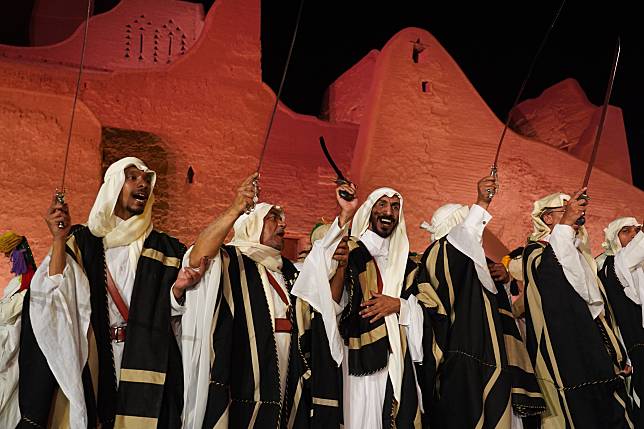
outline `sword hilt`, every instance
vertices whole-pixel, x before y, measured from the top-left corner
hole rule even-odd
[[[491,175],[494,179],[498,190],[498,174],[496,165],[492,165],[490,172],[490,177]],[[490,200],[495,196],[497,190],[495,189],[488,189],[487,192],[489,201]]]
[[[64,188],[61,192],[57,189],[55,194],[55,198],[57,202],[61,204],[65,204],[65,193]],[[62,221],[58,223],[58,228],[62,230],[65,226],[64,221],[63,223]]]
[[[355,197],[355,195],[348,192],[349,191],[343,190],[339,190],[338,193],[340,197],[346,201],[352,201]],[[335,182],[338,186],[347,184],[346,185],[350,184],[350,182],[346,180],[341,179],[337,179]]]
[[[579,226],[583,226],[584,225],[586,221],[585,216],[585,214],[584,214],[577,219],[575,223]],[[584,191],[577,199],[578,200],[582,200],[582,199],[587,201],[591,199],[590,198]]]

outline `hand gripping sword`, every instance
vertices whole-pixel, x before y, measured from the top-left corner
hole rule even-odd
[[[254,209],[259,200],[259,189],[258,185],[259,175],[267,146],[268,141],[273,124],[276,112],[281,96],[285,80],[290,63],[292,54],[299,28],[304,2],[304,0],[301,0],[299,6],[296,22],[291,41],[287,57],[278,90],[265,133],[257,168],[258,178],[253,181],[254,192],[253,203],[246,211],[246,214],[250,214]]]
[[[618,36],[612,64],[602,107],[601,113],[590,159],[588,163],[582,186],[582,188],[587,187],[596,158],[601,137],[604,125],[612,90],[621,50],[620,40]],[[581,226],[585,224],[585,215],[582,214],[576,221],[577,225]],[[585,192],[578,197],[580,199],[590,200],[589,196]]]
[[[68,133],[64,160],[61,187],[56,189],[55,197],[58,203],[63,204],[65,203],[65,182],[69,151],[71,141],[76,108],[79,95],[81,79],[82,77],[87,38],[89,22],[91,16],[92,0],[87,0],[87,9],[84,26],[84,30],[81,48],[81,53],[78,73],[75,92],[73,100],[70,123]],[[63,229],[65,226],[62,221],[58,223],[58,229]]]
[[[511,119],[511,113],[518,103],[525,89],[527,83],[532,73],[538,58],[546,43],[558,19],[565,4],[566,0],[563,0],[558,9],[551,24],[545,34],[532,60],[526,75],[510,109],[501,134],[497,148],[495,157],[489,174],[494,178],[498,186],[498,168],[497,166],[501,148]],[[494,189],[487,190],[489,199],[493,198],[496,192]]]

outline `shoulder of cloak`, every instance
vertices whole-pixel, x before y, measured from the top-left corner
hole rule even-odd
[[[144,249],[148,249],[150,248],[161,251],[168,257],[170,257],[182,259],[187,250],[186,246],[178,240],[178,239],[167,234],[153,229],[145,241],[144,245]]]
[[[366,268],[367,263],[373,260],[373,256],[372,256],[364,243],[359,240],[354,240],[353,238],[348,241],[349,251],[349,264],[358,270],[358,272],[363,272]]]
[[[612,277],[611,275],[612,273],[620,284],[621,284],[615,273],[614,260],[614,255],[607,256],[601,269],[599,270],[598,275],[604,283],[608,278]]]
[[[102,240],[98,237],[94,236],[86,225],[78,224],[72,226],[66,242],[66,253],[73,258],[75,262],[79,264],[84,271],[83,257],[91,257],[96,252],[102,251]]]
[[[539,265],[541,260],[543,253],[547,246],[545,243],[539,242],[529,242],[524,249],[522,256],[524,282],[528,282],[528,272],[533,273]]]

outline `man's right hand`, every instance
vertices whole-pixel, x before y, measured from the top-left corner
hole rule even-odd
[[[54,195],[52,203],[48,209],[44,218],[51,233],[54,241],[60,240],[64,241],[69,233],[71,228],[71,219],[67,203],[60,203]],[[63,224],[63,228],[58,228],[61,221]]]
[[[494,176],[486,176],[479,180],[477,184],[477,199],[476,204],[483,208],[487,210],[492,199],[492,195],[498,191],[498,185]]]
[[[52,203],[45,216],[45,220],[50,231],[53,237],[53,242],[48,272],[50,276],[62,274],[66,264],[65,248],[66,244],[66,240],[71,228],[71,219],[67,203],[60,203],[54,195]],[[58,227],[62,221],[63,228]]]
[[[351,221],[359,205],[358,199],[355,198],[356,190],[356,186],[352,183],[347,183],[338,186],[335,191],[336,195],[336,199],[340,208],[339,223],[341,224],[338,226],[343,227],[347,223]],[[350,201],[343,199],[340,195],[341,190],[345,191],[354,196],[354,198]]]
[[[561,219],[559,223],[571,226],[575,225],[577,220],[582,216],[584,216],[587,209],[589,205],[589,200],[584,198],[579,199],[581,195],[588,189],[585,187],[576,192],[572,197],[570,201],[569,200],[565,206],[565,210]]]
[[[253,200],[255,196],[255,186],[254,182],[259,178],[259,172],[254,172],[243,181],[237,189],[235,197],[230,207],[230,208],[236,212],[238,216],[247,211],[251,207],[253,206]],[[259,184],[257,184],[257,194],[259,194]]]

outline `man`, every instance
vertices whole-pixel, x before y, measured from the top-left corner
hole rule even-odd
[[[11,264],[11,272],[14,276],[5,288],[3,297],[0,301],[0,427],[14,428],[20,420],[18,387],[19,373],[18,357],[20,348],[19,343],[21,328],[21,315],[24,298],[36,268],[32,253],[26,238],[10,231],[0,235],[0,253],[4,253],[9,259]]]
[[[636,427],[644,427],[644,413],[641,408],[640,400],[644,393],[644,332],[642,299],[644,298],[644,234],[641,230],[642,226],[634,217],[622,217],[611,222],[605,230],[605,240],[602,246],[606,249],[603,267],[599,271],[599,276],[604,286],[608,300],[618,325],[621,336],[634,369],[631,376],[629,394],[632,399],[633,413],[633,420]]]
[[[497,189],[494,177],[485,177],[477,183],[477,201],[467,211],[462,206],[452,211],[457,216],[434,216],[445,220],[434,223],[435,240],[424,253],[418,278],[418,299],[428,310],[425,326],[424,341],[425,358],[421,373],[425,408],[431,427],[450,428],[508,428],[522,427],[521,417],[538,414],[545,408],[530,365],[526,365],[527,355],[511,313],[504,285],[509,279],[503,265],[491,263],[486,257],[482,245],[483,232],[492,217],[487,211],[490,201],[490,191]]]
[[[117,161],[108,168],[86,225],[72,227],[68,206],[54,200],[45,218],[53,238],[52,250],[35,273],[24,309],[20,356],[20,409],[22,418],[19,427],[129,427],[140,425],[163,427],[179,427],[182,408],[182,383],[180,354],[171,329],[171,288],[173,284],[184,287],[199,279],[195,273],[179,272],[180,262],[186,248],[177,240],[152,228],[153,189],[157,177],[140,159],[129,157]]]
[[[258,177],[254,173],[242,183],[232,204],[200,234],[194,246],[185,256],[184,264],[196,268],[205,257],[212,260],[200,283],[190,289],[175,286],[174,292],[178,299],[185,295],[185,312],[181,320],[182,349],[186,387],[183,427],[188,429],[206,427],[241,428],[311,427],[311,407],[308,386],[315,374],[303,336],[310,321],[306,308],[289,293],[298,273],[292,263],[281,256],[286,226],[285,213],[280,206],[264,203],[257,204],[252,210],[254,193],[253,183]],[[231,228],[235,230],[233,240],[224,246],[223,242]]]
[[[403,213],[403,199],[399,193],[389,188],[380,188],[371,193],[364,203],[358,209],[358,200],[346,201],[339,196],[340,189],[355,195],[355,186],[343,185],[335,190],[340,212],[324,237],[314,245],[293,290],[294,294],[302,298],[321,314],[334,361],[343,368],[343,419],[345,428],[419,427],[421,420],[417,388],[412,361],[422,362],[422,309],[416,301],[414,276],[418,265],[409,259],[409,247]],[[348,240],[349,254],[347,264],[333,262],[332,256],[335,249],[348,239],[344,237],[351,221],[352,237]]]
[[[617,337],[612,316],[605,302],[601,285],[597,277],[595,264],[590,252],[586,230],[576,222],[589,208],[588,200],[580,198],[586,188],[575,193],[571,199],[567,194],[555,193],[535,202],[532,214],[534,229],[523,255],[525,294],[526,344],[548,409],[542,420],[542,427],[625,428],[631,426],[623,377],[631,371],[626,364],[627,357]]]

